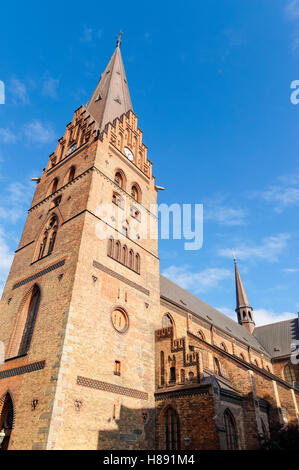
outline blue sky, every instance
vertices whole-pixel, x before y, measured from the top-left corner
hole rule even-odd
[[[16,5],[6,2],[1,8],[2,24],[0,34],[1,63],[0,76],[6,87],[6,105],[0,105],[0,175],[1,179],[0,226],[0,280],[3,285],[22,230],[35,186],[29,179],[40,174],[77,107],[87,102],[114,49],[116,36],[120,29],[124,30],[122,51],[134,109],[138,117],[158,184],[166,187],[166,191],[159,193],[159,203],[204,203],[204,245],[200,251],[184,251],[184,241],[160,241],[161,271],[209,303],[230,315],[234,315],[235,302],[232,251],[236,252],[240,269],[258,324],[292,318],[299,309],[298,285],[299,281],[299,182],[298,139],[299,107],[290,102],[290,83],[299,78],[299,0],[221,0],[172,2],[150,1],[147,5],[136,1],[107,3],[90,0],[86,9],[80,1],[48,2],[30,1]]]

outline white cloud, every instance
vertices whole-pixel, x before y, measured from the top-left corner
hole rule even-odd
[[[222,225],[230,226],[243,225],[245,224],[245,218],[246,214],[244,210],[225,206],[219,206],[215,205],[214,207],[207,208],[204,213],[204,219],[214,221]]]
[[[2,295],[2,293],[4,286],[13,258],[13,253],[8,246],[6,240],[4,236],[4,230],[0,225],[0,295]]]
[[[294,27],[292,42],[292,49],[297,50],[299,46],[299,0],[288,0],[285,7],[285,12],[287,19],[293,23]]]
[[[55,134],[50,124],[45,124],[38,120],[33,120],[24,126],[24,134],[30,143],[45,144],[54,140],[55,138]]]
[[[13,78],[10,83],[10,87],[9,88],[11,93],[13,97],[13,102],[16,104],[26,104],[30,102],[29,98],[26,85],[24,85],[26,84],[15,78]]]
[[[11,143],[15,143],[17,140],[17,136],[8,128],[0,128],[0,141],[3,141],[1,142],[9,144]]]
[[[48,96],[54,99],[57,97],[57,90],[59,83],[59,79],[55,79],[51,77],[48,77],[48,78],[44,80],[42,88],[42,93],[44,96]]]
[[[265,309],[261,308],[262,309],[258,309],[254,310],[254,319],[257,327],[258,326],[264,325],[268,324],[287,320],[296,318],[296,315],[292,312],[287,312],[277,313],[270,310]]]
[[[284,267],[283,272],[290,273],[295,273],[299,272],[299,268],[285,268]]]
[[[291,20],[295,20],[299,19],[299,0],[289,0],[286,5],[285,10],[287,17]]]
[[[275,204],[275,211],[280,212],[286,207],[299,204],[299,188],[294,187],[290,187],[272,186],[268,190],[257,193],[262,198],[267,202],[271,202]]]
[[[290,234],[286,233],[282,233],[275,236],[268,237],[262,240],[262,241],[259,245],[255,245],[249,241],[247,245],[243,242],[240,242],[239,246],[228,248],[218,250],[218,254],[223,257],[233,258],[232,257],[234,253],[238,259],[243,260],[254,259],[270,261],[270,262],[277,261],[279,254],[283,251],[287,244],[287,240],[290,238]]]
[[[83,28],[82,34],[80,38],[80,41],[83,42],[88,42],[92,41],[93,29],[88,27],[85,25]]]
[[[203,292],[209,289],[209,288],[217,286],[223,279],[231,278],[232,274],[229,270],[221,268],[208,268],[203,270],[199,272],[193,272],[189,265],[178,266],[172,265],[164,270],[162,273],[163,275],[179,285],[184,288],[191,290],[196,293],[197,292]]]
[[[0,218],[7,222],[8,221],[13,224],[14,224],[25,215],[25,209],[28,209],[33,193],[34,189],[34,185],[28,178],[28,183],[26,184],[18,182],[12,182],[8,185],[4,187],[3,195],[1,200],[2,204],[0,207]]]
[[[296,318],[296,314],[289,312],[276,313],[271,310],[264,309],[263,307],[259,309],[255,309],[253,312],[254,319],[256,326],[260,326],[283,321],[291,319]],[[217,309],[232,319],[237,321],[237,316],[234,310],[226,307],[218,307]]]

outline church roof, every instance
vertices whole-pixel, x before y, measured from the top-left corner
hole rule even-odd
[[[254,335],[258,341],[262,344],[272,357],[278,357],[292,354],[291,353],[292,349],[291,345],[293,341],[299,340],[299,318],[295,318],[290,320],[279,322],[258,327],[254,331]]]
[[[250,306],[246,293],[241,277],[239,271],[237,264],[235,259],[235,272],[236,292],[236,309],[240,308],[245,306],[250,307]]]
[[[162,297],[179,306],[192,312],[196,316],[209,323],[214,325],[227,334],[235,338],[262,353],[268,355],[268,350],[259,342],[257,338],[248,332],[244,327],[200,299],[174,283],[162,275],[160,275],[160,292]]]
[[[87,111],[95,120],[100,130],[103,131],[106,125],[113,122],[118,117],[132,109],[132,105],[128,86],[120,49],[120,40],[119,38],[115,51],[110,60],[95,89],[87,106]]]

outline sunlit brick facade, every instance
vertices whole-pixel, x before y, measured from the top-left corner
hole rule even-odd
[[[271,344],[270,335],[255,327],[252,310],[248,302],[242,282],[236,273],[238,324],[160,275],[157,238],[149,235],[157,232],[157,189],[137,118],[133,111],[118,40],[117,47],[88,104],[77,109],[39,179],[24,229],[4,290],[0,307],[0,339],[5,345],[5,362],[0,367],[0,440],[2,449],[194,449],[257,449],[276,423],[297,423],[299,398],[295,383],[299,381],[298,366],[291,364],[291,345]],[[115,207],[121,222],[116,228],[114,215],[104,218],[100,208],[104,205]],[[298,319],[293,319],[292,338],[298,340]],[[131,237],[132,225],[137,233],[148,227],[147,236]]]

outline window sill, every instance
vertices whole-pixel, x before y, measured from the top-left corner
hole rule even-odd
[[[5,359],[4,363],[5,361],[5,363],[11,361],[23,358],[27,356],[29,354],[27,353],[25,354],[24,354],[10,358]]]

